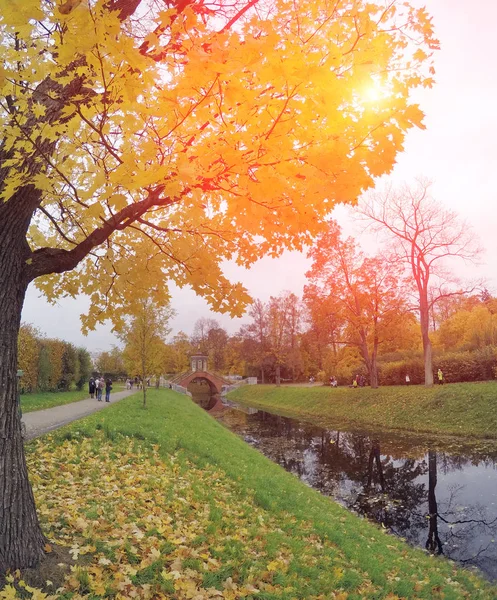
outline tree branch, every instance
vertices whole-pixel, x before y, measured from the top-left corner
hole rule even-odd
[[[85,239],[70,250],[45,247],[35,250],[27,261],[26,277],[29,282],[40,276],[52,273],[61,273],[73,269],[89,254],[92,249],[101,244],[109,238],[113,232],[124,229],[140,217],[153,206],[167,207],[177,202],[178,198],[161,198],[164,187],[160,186],[149,192],[148,196],[141,201],[127,206],[107,220],[103,220],[102,226],[96,229]],[[188,188],[183,194],[188,193]]]

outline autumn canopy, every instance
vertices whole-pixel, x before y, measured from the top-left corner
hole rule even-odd
[[[22,516],[14,513],[14,495],[28,495],[15,403],[16,341],[26,286],[34,279],[49,298],[86,293],[92,298],[86,328],[100,319],[113,317],[119,329],[122,311],[145,294],[160,303],[167,299],[167,280],[191,286],[217,310],[239,313],[249,299],[241,285],[228,282],[222,274],[221,261],[232,258],[247,266],[264,254],[276,255],[286,248],[299,248],[323,230],[326,217],[336,202],[351,202],[374,182],[372,178],[390,171],[409,127],[421,126],[422,112],[408,97],[413,87],[432,85],[431,52],[437,45],[427,13],[403,3],[365,3],[360,0],[296,2],[286,0],[248,1],[70,0],[55,3],[44,0],[7,0],[0,10],[0,40],[3,62],[0,72],[0,276],[0,380],[0,487],[18,477],[0,509],[0,567],[32,562],[40,553],[40,539],[28,498]],[[9,540],[18,529],[19,536],[15,546]]]
[[[9,1],[2,11],[1,29],[4,63],[1,73],[3,144],[2,201],[20,204],[30,198],[28,279],[66,270],[64,277],[47,277],[40,284],[48,295],[85,292],[93,298],[91,324],[101,309],[122,303],[132,279],[145,277],[144,288],[168,279],[191,285],[217,309],[236,311],[236,300],[246,300],[239,286],[230,286],[217,267],[221,260],[235,256],[240,263],[248,265],[263,253],[277,253],[285,247],[299,248],[320,230],[324,217],[336,201],[352,201],[372,183],[372,177],[390,171],[408,128],[421,124],[422,112],[408,100],[411,87],[431,84],[429,50],[436,45],[426,13],[401,4],[389,7],[359,2],[241,2],[225,6],[206,2],[101,2],[69,0],[55,8],[52,3],[36,0]],[[382,90],[372,101],[371,90]],[[80,262],[98,247],[89,260]]]

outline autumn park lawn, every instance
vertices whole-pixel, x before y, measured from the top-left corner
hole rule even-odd
[[[352,514],[300,482],[219,424],[187,397],[165,390],[150,390],[147,409],[141,408],[141,397],[137,395],[27,445],[28,463],[42,525],[52,552],[59,553],[65,545],[76,563],[66,570],[65,580],[44,576],[44,589],[54,598],[112,598],[237,599],[390,599],[403,598],[488,599],[497,597],[497,589],[475,575],[444,559],[432,557],[386,534],[383,530]],[[41,598],[21,578],[27,574],[11,575],[0,598]]]
[[[364,388],[332,388],[327,386],[309,387],[277,387],[273,385],[244,386],[230,393],[229,398],[245,404],[292,417],[304,419],[323,426],[356,426],[362,428],[385,428],[411,431],[483,438],[497,438],[497,382],[449,384],[427,388],[420,386],[389,386],[376,389]]]
[[[54,407],[80,401],[90,397],[86,387],[82,390],[75,390],[60,392],[43,392],[22,394],[20,400],[23,413],[25,413]],[[124,386],[118,383],[113,383],[113,393],[124,390]]]
[[[44,392],[24,394],[21,395],[21,405],[23,413],[50,408],[56,406],[72,403],[89,398],[89,394],[87,389],[77,390],[61,392]]]

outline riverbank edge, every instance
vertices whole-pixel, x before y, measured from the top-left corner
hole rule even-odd
[[[197,406],[188,398],[167,390],[153,390],[148,397],[148,409],[141,408],[141,398],[131,397],[101,413],[97,413],[65,427],[52,435],[58,444],[82,436],[94,436],[100,429],[111,440],[118,436],[129,436],[160,447],[161,454],[168,457],[178,451],[197,466],[212,465],[222,470],[235,486],[252,499],[255,504],[280,520],[282,530],[308,529],[309,533],[335,545],[346,558],[350,572],[359,570],[382,591],[371,596],[363,596],[351,590],[347,598],[396,598],[433,598],[438,597],[484,599],[497,598],[497,588],[482,578],[446,559],[431,556],[386,533],[379,527],[347,511],[332,500],[312,489],[255,450]],[[82,483],[75,481],[74,494]]]
[[[448,424],[444,418],[453,417],[450,402],[444,407],[444,402],[437,399],[439,394],[451,386],[451,395],[468,392],[468,388],[474,393],[485,384],[447,384],[444,389],[413,386],[408,388],[397,386],[379,388],[375,390],[365,388],[360,390],[343,388],[335,389],[323,386],[315,387],[278,387],[274,385],[243,386],[228,393],[228,399],[246,406],[268,411],[285,417],[301,419],[320,427],[338,429],[343,428],[354,431],[373,431],[377,433],[403,434],[407,433],[428,436],[440,436],[447,440],[497,442],[497,401],[497,383],[491,382],[487,384],[495,395],[489,398],[488,394],[479,401],[477,396],[468,397],[467,412],[461,411],[461,398],[456,411],[463,421]],[[377,402],[378,395],[384,393],[390,403],[385,406]],[[409,422],[404,425],[392,422],[396,416]],[[411,398],[413,390],[417,390],[420,396],[417,402]],[[436,405],[436,410],[430,411],[430,404]],[[358,400],[357,394],[361,394],[360,402],[353,402]],[[441,411],[441,406],[446,412],[445,416]]]

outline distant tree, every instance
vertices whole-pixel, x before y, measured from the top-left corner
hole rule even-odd
[[[261,380],[261,384],[266,382],[266,370],[269,366],[265,352],[265,348],[257,338],[251,324],[242,325],[235,337],[237,341],[237,347],[236,352],[231,360],[230,374],[240,374],[242,364],[244,373],[248,376],[256,376]]]
[[[449,262],[454,258],[471,262],[479,256],[480,250],[474,233],[466,222],[461,221],[456,213],[446,208],[430,196],[430,184],[419,179],[413,186],[405,185],[397,189],[390,186],[381,191],[375,191],[365,194],[360,203],[358,211],[372,229],[383,234],[390,242],[396,261],[404,265],[411,278],[417,301],[423,347],[425,375],[425,385],[429,386],[433,384],[432,347],[430,336],[430,312],[433,306],[443,298],[461,295],[473,290],[475,286],[469,286],[466,291],[461,289],[460,283],[449,268]]]
[[[52,366],[50,358],[50,354],[46,343],[40,343],[40,350],[38,360],[38,377],[37,388],[43,391],[50,391],[50,383],[52,379]]]
[[[174,314],[173,309],[168,306],[159,306],[150,299],[140,301],[137,305],[135,314],[130,317],[128,325],[124,327],[119,336],[125,345],[123,356],[129,372],[135,372],[139,375],[143,384],[143,405],[146,406],[147,381],[149,377],[160,372],[164,365],[165,345],[165,340],[170,331],[169,322]]]
[[[79,371],[79,377],[76,382],[76,386],[78,390],[82,390],[88,381],[92,370],[92,362],[90,354],[85,348],[78,348],[77,353],[78,353]]]
[[[58,388],[65,391],[69,390],[74,383],[78,380],[80,375],[79,370],[78,349],[72,344],[67,342],[63,342],[62,369],[61,378],[58,383]]]
[[[238,333],[238,334],[229,337],[227,343],[224,355],[225,363],[225,372],[232,375],[247,375],[246,371],[247,367],[247,361],[250,353],[247,354],[244,337]]]
[[[208,331],[207,340],[207,349],[209,360],[209,368],[217,372],[223,372],[225,367],[226,359],[226,352],[228,341],[228,334],[224,329],[220,327],[212,328]]]
[[[45,351],[44,360],[47,360],[49,366],[45,370],[43,377],[45,378],[42,389],[46,391],[58,391],[61,382],[63,378],[63,359],[65,347],[65,342],[55,339],[46,338],[42,340],[42,346]]]
[[[441,323],[440,327],[434,335],[434,340],[437,346],[442,347],[444,351],[465,350],[476,350],[481,349],[487,346],[497,346],[497,314],[491,312],[484,303],[469,310],[462,310],[458,311],[445,321]]]
[[[261,300],[257,299],[249,306],[248,315],[252,318],[252,322],[248,326],[240,328],[240,335],[245,338],[251,339],[256,343],[250,345],[252,357],[252,362],[257,366],[260,371],[261,379],[261,383],[265,384],[265,368],[267,365],[268,341],[268,330],[267,307]]]
[[[314,247],[310,250],[309,255],[313,261],[310,271],[306,274],[310,283],[303,291],[308,305],[325,304],[330,311],[332,320],[341,324],[339,343],[357,346],[364,361],[372,388],[378,387],[378,375],[377,360],[379,348],[385,341],[393,339],[406,311],[406,303],[400,279],[400,269],[390,264],[382,257],[368,258],[358,249],[353,238],[342,239],[340,227],[331,220],[328,231],[319,236]]]
[[[471,311],[474,307],[483,305],[481,295],[473,294],[468,295],[464,289],[459,290],[449,295],[443,296],[434,301],[434,296],[438,291],[430,289],[430,300],[431,308],[430,312],[431,322],[431,331],[436,332],[443,323],[456,313],[460,311]]]
[[[303,369],[303,360],[300,345],[300,337],[303,325],[304,307],[300,299],[294,293],[284,292],[284,301],[287,318],[287,342],[288,346],[286,360],[286,365],[290,371],[292,380],[295,381],[296,377]]]
[[[288,325],[286,312],[283,298],[279,297],[270,297],[267,307],[266,316],[267,314],[267,343],[268,353],[272,360],[275,371],[275,382],[278,387],[280,384],[280,380],[281,366],[284,364],[288,348],[287,343],[287,333]]]
[[[300,332],[301,314],[300,302],[297,296],[287,291],[277,296],[271,296],[266,306],[267,355],[271,357],[275,373],[275,382],[278,387],[281,382],[281,369],[283,365],[289,366],[293,374],[301,359],[299,350],[297,346],[297,337]]]
[[[193,351],[190,339],[186,333],[182,331],[179,331],[166,346],[164,357],[163,371],[167,373],[179,373],[187,371],[190,365],[189,358]]]
[[[38,386],[38,374],[40,351],[40,340],[41,336],[40,332],[37,328],[30,324],[23,323],[20,327],[18,341],[18,365],[19,369],[23,370],[23,374],[21,382],[21,388],[25,391],[31,392],[36,390]]]
[[[99,374],[115,379],[126,374],[126,368],[123,355],[123,351],[118,347],[114,345],[110,351],[104,351],[98,354],[95,363],[95,367]]]
[[[209,334],[211,330],[221,328],[217,320],[209,318],[201,317],[195,322],[191,339],[191,343],[194,351],[204,354],[208,354],[209,350]]]
[[[497,314],[497,298],[491,295],[491,294],[487,288],[484,288],[480,295],[480,299],[487,309],[493,314]]]

